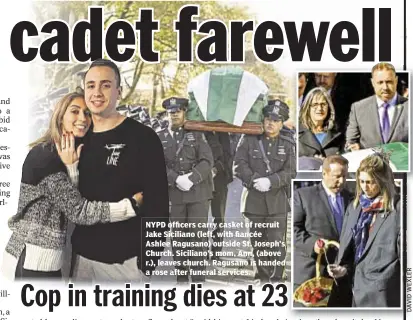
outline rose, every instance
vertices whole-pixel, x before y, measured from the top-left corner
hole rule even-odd
[[[328,290],[323,289],[319,287],[314,288],[312,289],[308,287],[304,289],[302,300],[303,299],[306,303],[310,303],[313,304],[313,305],[326,298],[329,294]]]

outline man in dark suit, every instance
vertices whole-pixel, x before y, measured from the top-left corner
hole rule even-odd
[[[407,99],[399,95],[396,90],[398,79],[394,67],[388,63],[379,63],[373,67],[371,81],[375,91],[375,95],[354,103],[351,108],[349,123],[346,133],[346,145],[349,150],[356,150],[374,147],[383,144],[394,142],[408,142],[409,123]]]
[[[305,96],[304,94],[306,89],[308,78],[308,74],[306,73],[299,73],[298,76],[298,105],[300,108],[304,100]]]
[[[315,73],[315,78],[316,86],[319,87],[323,87],[331,96],[333,88],[335,84],[336,76],[338,74],[334,73]]]
[[[330,155],[324,160],[322,170],[323,181],[315,186],[301,188],[294,191],[294,210],[293,214],[294,224],[294,288],[296,288],[304,282],[316,276],[316,258],[323,246],[322,243],[331,240],[338,241],[340,237],[344,213],[351,199],[351,194],[345,188],[346,177],[348,170],[348,161],[340,155]],[[321,273],[322,276],[326,276],[327,272],[326,268],[327,264],[334,261],[334,256],[328,256],[328,261],[322,258]]]

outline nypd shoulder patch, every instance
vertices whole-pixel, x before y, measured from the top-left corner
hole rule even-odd
[[[196,141],[196,140],[193,133],[191,132],[190,132],[186,134],[186,136],[189,142],[190,141]]]

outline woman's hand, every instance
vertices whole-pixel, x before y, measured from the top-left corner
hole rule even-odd
[[[346,275],[347,273],[347,269],[346,267],[335,264],[331,264],[327,266],[327,271],[331,278],[340,278]]]
[[[143,202],[143,192],[140,192],[133,195],[133,199],[134,199],[138,207],[142,206]]]
[[[356,151],[361,149],[361,147],[359,143],[352,143],[354,144],[347,143],[345,148],[347,149],[345,150],[352,151]]]
[[[61,137],[61,141],[55,141],[55,145],[59,156],[64,164],[67,166],[67,165],[71,165],[79,160],[83,144],[78,146],[77,151],[75,148],[75,139],[73,133],[66,133]]]
[[[320,154],[316,154],[315,156],[314,154],[314,158],[317,158],[323,160],[326,158],[324,157]]]

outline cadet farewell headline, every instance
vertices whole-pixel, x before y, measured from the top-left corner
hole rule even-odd
[[[252,32],[253,50],[257,59],[266,63],[274,62],[280,58],[287,44],[291,54],[292,61],[302,61],[306,47],[310,61],[321,61],[329,32],[328,44],[332,55],[336,60],[343,62],[353,61],[360,53],[363,61],[377,61],[375,49],[375,24],[376,12],[374,8],[362,8],[362,28],[361,33],[351,21],[341,21],[331,26],[329,21],[320,21],[317,35],[313,21],[304,21],[299,31],[294,21],[286,21],[281,25],[274,21],[264,21],[257,25],[254,20],[240,21],[230,21],[229,26],[219,20],[207,20],[200,23],[196,19],[199,15],[199,5],[185,5],[180,8],[172,28],[177,35],[177,62],[193,63],[195,57],[200,63],[245,63],[245,33]],[[132,24],[126,20],[117,20],[109,24],[105,30],[103,21],[104,9],[99,6],[90,6],[88,12],[88,19],[77,21],[72,28],[63,20],[49,20],[39,28],[31,21],[21,21],[14,26],[11,33],[10,44],[12,53],[16,59],[22,62],[29,62],[39,58],[46,62],[81,62],[92,61],[107,55],[112,61],[125,62],[135,57],[137,48],[140,59],[150,63],[159,63],[161,54],[154,47],[155,33],[160,31],[160,22],[154,19],[153,8],[140,8],[138,20]],[[378,12],[379,28],[378,61],[391,61],[391,8],[379,8]],[[193,49],[193,33],[204,36]]]

